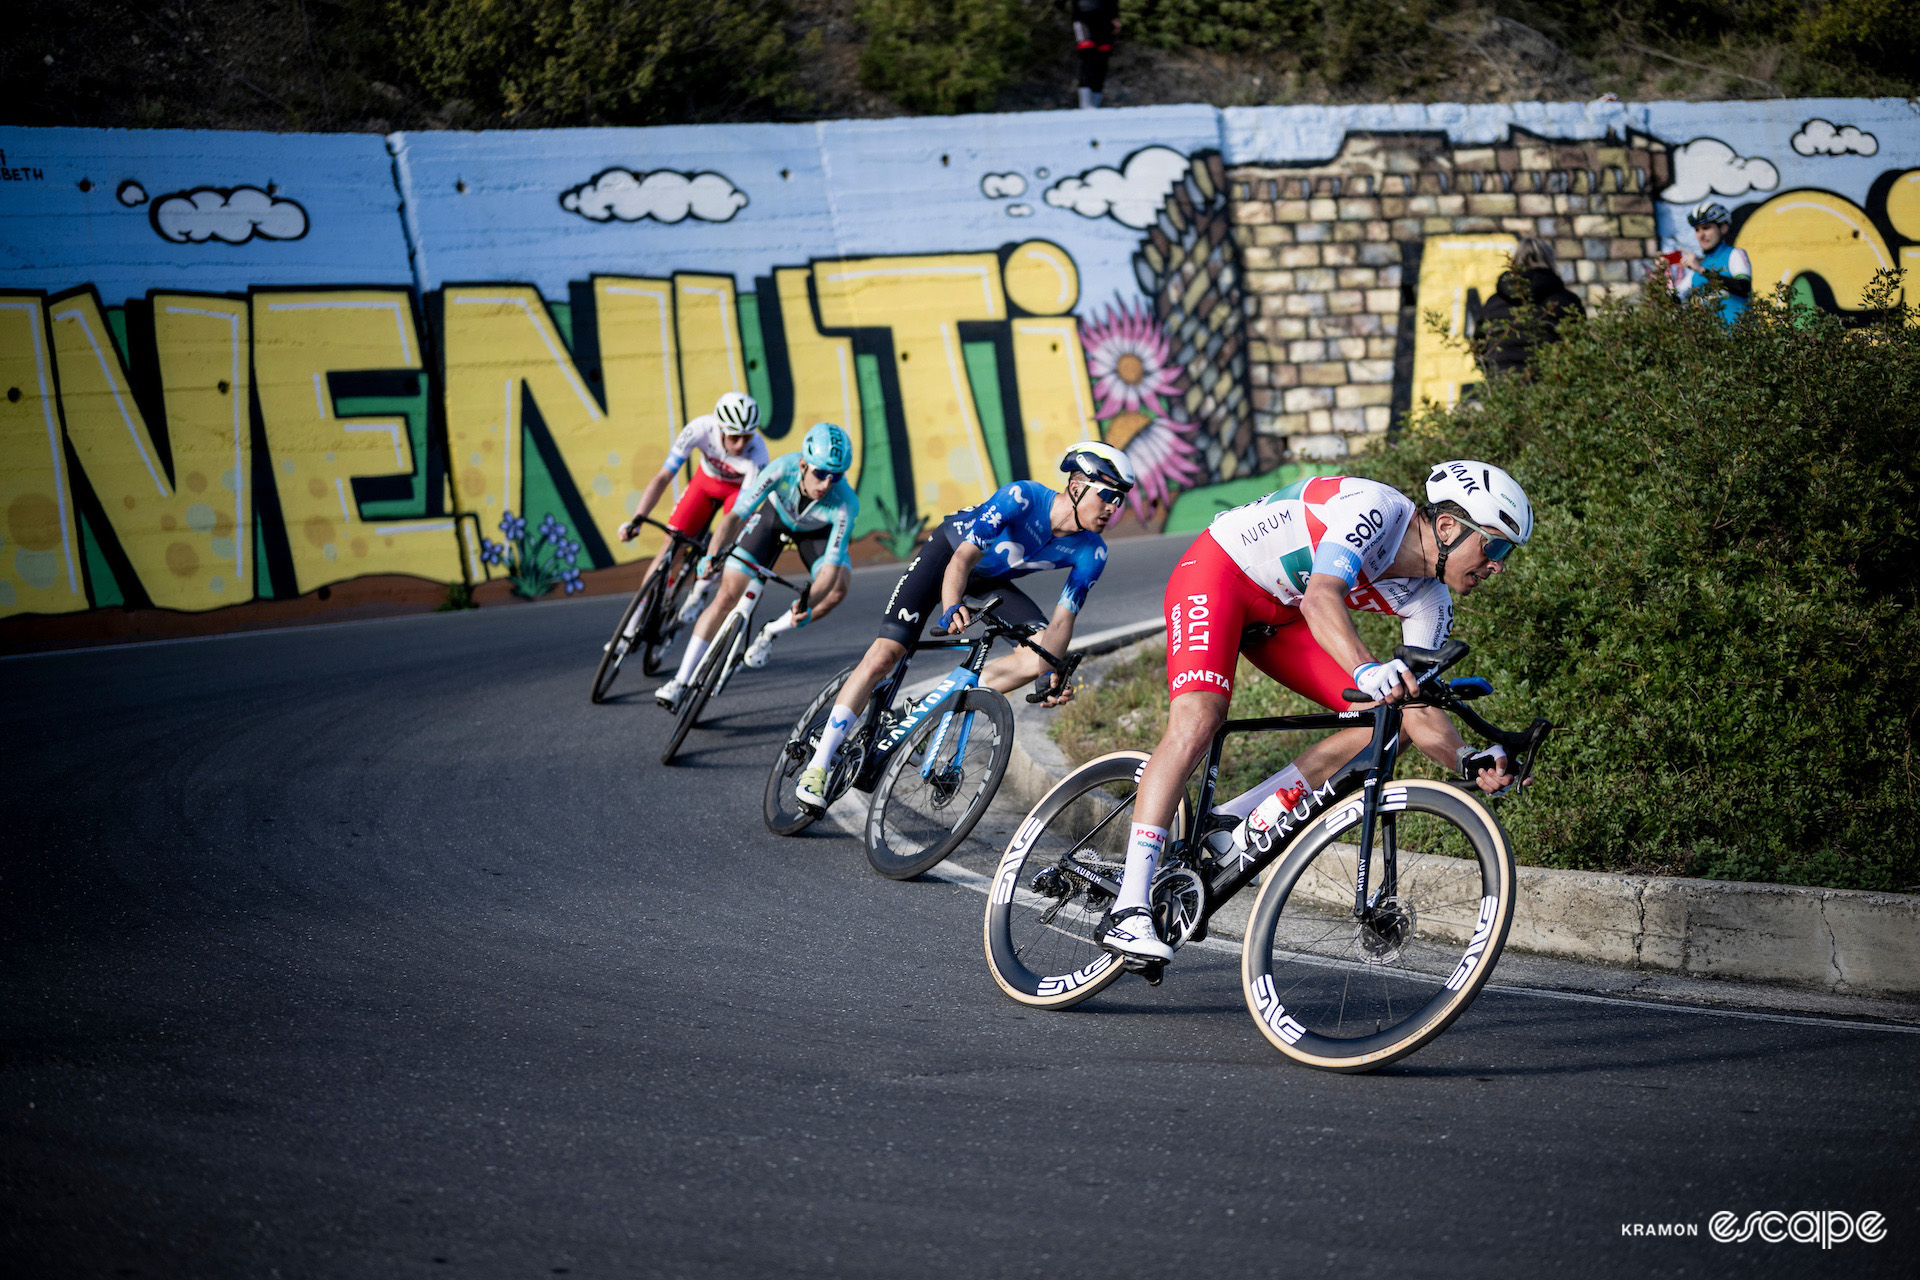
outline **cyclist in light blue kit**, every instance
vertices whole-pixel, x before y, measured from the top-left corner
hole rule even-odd
[[[849,580],[851,531],[859,513],[859,499],[844,477],[853,460],[852,441],[838,425],[818,422],[808,431],[800,452],[779,457],[760,469],[715,530],[712,546],[733,549],[733,556],[703,558],[697,571],[704,580],[719,572],[720,586],[697,622],[675,677],[654,692],[656,703],[669,710],[676,710],[686,683],[711,644],[713,636],[748,585],[747,571],[736,564],[735,556],[744,556],[750,563],[771,569],[785,540],[793,542],[813,577],[808,594],[762,628],[742,659],[746,667],[764,668],[775,636],[825,616],[844,598]]]
[[[1709,280],[1721,286],[1725,292],[1708,303],[1716,307],[1724,323],[1731,326],[1749,311],[1753,283],[1751,263],[1746,253],[1726,242],[1731,226],[1731,215],[1724,204],[1708,200],[1689,213],[1688,222],[1694,229],[1701,251],[1698,255],[1683,251],[1679,262],[1689,273],[1680,284],[1677,294],[1684,300],[1697,292],[1704,294]]]
[[[801,803],[825,809],[826,780],[837,750],[857,722],[874,689],[887,678],[929,621],[950,635],[965,629],[971,621],[964,598],[997,595],[1003,600],[996,614],[1007,623],[1045,629],[1036,643],[1056,655],[1065,655],[1081,605],[1105,566],[1108,551],[1101,536],[1135,483],[1134,469],[1123,452],[1100,442],[1081,442],[1069,448],[1059,467],[1069,478],[1059,493],[1036,481],[1018,481],[999,489],[987,501],[946,518],[922,545],[889,597],[878,637],[842,687],[811,762],[796,782],[796,797]],[[1024,648],[985,667],[980,683],[1006,693],[1045,670],[1040,656]],[[1070,570],[1050,619],[1011,579],[1058,567]],[[1071,698],[1072,689],[1049,686],[1046,705],[1052,707]]]

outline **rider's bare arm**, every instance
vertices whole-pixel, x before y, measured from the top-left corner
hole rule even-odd
[[[972,618],[963,603],[967,581],[984,554],[982,548],[970,542],[963,542],[953,553],[944,575],[941,596],[941,613],[955,606],[961,606],[952,621],[951,631],[956,632],[968,626]],[[939,625],[939,616],[929,621],[936,629]]]
[[[1337,576],[1316,573],[1310,577],[1299,608],[1315,641],[1346,670],[1351,671],[1358,667],[1378,661],[1361,640],[1347,604],[1348,585]],[[1411,674],[1403,674],[1401,678],[1403,694],[1411,694],[1416,686]]]
[[[642,518],[651,513],[673,477],[674,470],[663,469],[652,478],[644,489],[639,502],[630,521],[620,529],[621,541],[629,541],[638,534],[637,526]]]

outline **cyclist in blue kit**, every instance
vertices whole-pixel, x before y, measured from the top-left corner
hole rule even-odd
[[[812,760],[795,783],[799,802],[824,809],[827,778],[838,748],[858,721],[874,689],[889,676],[929,622],[946,634],[957,634],[972,622],[965,598],[999,595],[997,615],[1007,623],[1044,631],[1035,642],[1053,654],[1064,654],[1086,596],[1104,568],[1108,552],[1102,536],[1136,481],[1133,467],[1121,451],[1096,441],[1071,446],[1059,465],[1069,479],[1059,493],[1034,480],[1005,485],[984,502],[945,518],[918,551],[888,599],[879,635],[841,688]],[[1023,648],[986,666],[980,683],[1006,693],[1047,670],[1039,655]],[[1050,617],[1011,580],[1039,571],[1061,568],[1070,571]],[[1048,683],[1046,705],[1054,706],[1071,698],[1073,690]]]

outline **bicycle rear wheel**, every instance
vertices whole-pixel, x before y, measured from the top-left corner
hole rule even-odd
[[[874,793],[864,832],[867,858],[876,872],[893,879],[911,879],[936,865],[961,844],[985,812],[1003,777],[1012,754],[1012,712],[1004,696],[993,690],[973,688],[949,699],[940,710],[925,717],[895,750]]]
[[[591,693],[591,703],[602,703],[611,688],[625,659],[635,646],[643,643],[646,624],[652,602],[657,600],[659,589],[657,581],[651,580],[638,590],[625,607],[610,640],[605,647],[594,677]],[[638,614],[639,624],[634,623]]]
[[[821,812],[800,806],[793,793],[796,781],[811,759],[836,699],[853,669],[850,665],[838,673],[817,692],[795,722],[774,761],[767,780],[763,801],[763,817],[770,832],[777,835],[794,835],[817,820]]]
[[[1364,920],[1354,916],[1361,801],[1357,796],[1341,803],[1303,831],[1269,874],[1252,910],[1242,953],[1243,993],[1261,1033],[1286,1056],[1311,1066],[1342,1072],[1369,1071],[1404,1057],[1436,1037],[1469,1006],[1493,971],[1515,911],[1516,875],[1513,857],[1497,819],[1469,793],[1433,781],[1409,780],[1384,787],[1370,870],[1370,895],[1378,888],[1381,900]],[[1379,886],[1389,846],[1396,850],[1395,884]]]
[[[643,631],[642,672],[648,676],[655,676],[661,669],[666,655],[683,625],[679,618],[679,612],[693,586],[692,562],[695,554],[692,548],[676,542],[667,553],[671,557],[665,569],[666,576],[662,593],[648,619],[648,625]]]
[[[1113,902],[1112,893],[1090,878],[1096,875],[1116,888],[1122,878],[1139,774],[1149,756],[1145,751],[1119,751],[1088,761],[1054,786],[1027,815],[997,866],[985,913],[984,938],[988,965],[998,986],[1013,999],[1036,1008],[1067,1008],[1100,993],[1124,973],[1118,958],[1094,942],[1094,929]],[[1183,799],[1173,821],[1175,833],[1187,829],[1187,806]]]
[[[662,764],[670,764],[687,735],[695,724],[722,676],[724,668],[738,637],[746,625],[744,618],[737,614],[732,614],[698,665],[691,681],[683,693],[674,729],[660,756]]]

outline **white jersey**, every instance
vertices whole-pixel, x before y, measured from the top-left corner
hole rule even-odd
[[[770,456],[765,440],[755,432],[748,448],[740,457],[728,454],[723,445],[721,424],[713,414],[705,414],[690,421],[677,436],[662,469],[675,472],[691,456],[697,457],[702,471],[714,480],[736,487],[750,483],[759,470],[769,462]]]
[[[1312,477],[1218,516],[1210,525],[1209,534],[1247,576],[1286,606],[1298,607],[1312,574],[1338,577],[1346,584],[1348,608],[1399,616],[1403,621],[1403,643],[1420,648],[1436,648],[1452,630],[1452,594],[1438,578],[1385,577],[1416,514],[1415,504],[1393,488],[1372,481],[1348,477]]]

